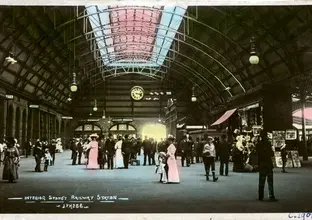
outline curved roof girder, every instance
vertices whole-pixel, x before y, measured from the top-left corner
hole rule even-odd
[[[185,72],[183,71],[184,72],[180,71],[175,70],[177,69],[171,68],[171,71],[175,72],[177,74],[182,76],[187,79],[193,83],[193,85],[197,85],[202,92],[203,93],[208,97],[211,98],[211,95],[202,89],[202,87],[197,83],[188,77],[183,74]],[[182,63],[178,62],[175,62],[175,65],[179,65],[177,66],[181,67],[187,71],[187,73],[190,72],[194,71],[194,69],[192,69]],[[202,82],[202,79],[198,78],[200,74],[199,74],[195,71],[197,73],[193,74],[198,77],[197,78],[201,81],[199,82]],[[93,75],[93,77],[97,77],[95,76],[102,74],[100,73]],[[171,74],[170,76],[173,77],[175,76]],[[111,70],[106,70],[109,71]],[[180,78],[176,78],[178,79]],[[177,80],[179,81],[181,80]]]
[[[145,34],[150,35],[155,35],[155,37],[159,36],[164,37],[164,39],[168,38],[174,40],[178,41],[178,42],[186,45],[204,54],[211,59],[215,61],[218,65],[218,66],[223,68],[226,72],[230,74],[239,85],[242,88],[243,92],[247,92],[243,86],[240,81],[236,78],[232,72],[227,68],[217,59],[213,56],[199,48],[180,39],[175,37],[171,37],[157,33],[153,32],[148,32]],[[214,49],[203,43],[181,32],[175,30],[166,26],[163,28],[157,27],[157,29],[164,30],[174,31],[174,32],[194,41],[214,52],[218,55],[225,59],[229,62],[234,66],[234,64]],[[98,37],[94,37],[87,40],[95,40],[98,38],[103,38],[104,40],[110,37],[115,35],[117,36],[121,33],[128,33],[126,32],[116,32],[118,33],[111,34],[104,37],[102,36]],[[69,41],[70,42],[85,36],[85,34],[83,34],[74,38]],[[92,30],[86,34],[92,34],[96,31]],[[158,46],[154,44],[151,44],[153,47]],[[99,50],[107,47],[104,47],[96,49]],[[99,28],[103,28],[103,26],[99,26]],[[160,26],[165,26],[163,25],[157,24]],[[112,28],[108,28],[106,29],[110,29]],[[81,55],[84,56],[85,54]],[[115,44],[111,45],[114,46],[114,45]]]
[[[212,88],[216,95],[218,95],[218,90],[216,89],[215,88],[210,82],[211,81],[206,80],[206,78],[196,71],[195,71],[195,75],[202,81],[203,81]],[[191,69],[191,72],[195,70],[194,69],[192,69],[183,63],[177,61],[167,56],[166,55],[165,60],[168,60],[172,62],[173,60],[176,63],[178,63],[178,65],[184,67],[184,69],[186,68],[189,72]],[[193,62],[199,65],[200,66],[208,72],[210,71],[204,67],[195,60],[194,60],[191,58],[187,58],[187,56],[180,54],[178,53],[180,52],[176,52],[180,55],[183,56],[188,59],[189,59]],[[222,85],[225,85],[222,83],[221,81]],[[226,86],[223,87],[226,88]],[[97,58],[100,59],[102,58]],[[161,65],[164,66],[166,65]]]

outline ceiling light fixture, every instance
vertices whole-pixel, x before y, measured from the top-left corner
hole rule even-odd
[[[249,60],[250,64],[255,65],[257,65],[259,62],[259,57],[257,55],[255,43],[255,39],[253,36],[250,41],[251,45],[250,57]]]
[[[103,119],[107,118],[106,117],[105,114],[105,110],[103,110],[102,120]]]
[[[94,104],[93,111],[97,111],[98,110],[97,105],[97,100],[94,100]]]
[[[73,79],[72,83],[70,87],[70,89],[72,92],[76,92],[78,89],[78,87],[76,83],[76,73],[73,73]]]
[[[197,101],[197,97],[195,95],[195,87],[193,87],[192,90],[192,95],[191,100],[192,102],[196,102]]]

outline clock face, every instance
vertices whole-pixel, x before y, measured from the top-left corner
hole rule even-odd
[[[131,90],[131,95],[132,99],[136,100],[137,101],[141,100],[143,98],[144,94],[144,89],[142,87],[138,86],[134,86]]]

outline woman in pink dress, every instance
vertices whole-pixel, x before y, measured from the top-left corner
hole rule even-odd
[[[90,136],[91,140],[90,145],[90,149],[88,159],[87,169],[99,169],[98,158],[98,142],[95,140],[99,137],[98,136],[97,134],[93,134]]]
[[[176,148],[173,143],[174,142],[174,138],[171,136],[168,137],[169,146],[167,149],[167,154],[168,160],[167,158],[168,174],[168,183],[178,183],[180,182],[178,169],[177,162],[175,156]]]

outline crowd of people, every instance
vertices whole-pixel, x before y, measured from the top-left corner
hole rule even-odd
[[[72,165],[85,164],[87,169],[104,169],[106,164],[107,169],[111,170],[115,168],[120,169],[128,169],[129,164],[156,166],[155,173],[160,174],[160,183],[179,183],[180,179],[177,162],[177,156],[181,155],[181,165],[188,167],[195,163],[204,163],[204,168],[206,175],[206,180],[209,181],[211,171],[213,182],[217,182],[218,178],[215,169],[215,162],[220,159],[220,175],[228,176],[229,170],[229,161],[233,161],[233,172],[248,171],[255,171],[259,172],[259,200],[263,200],[264,183],[266,179],[268,180],[270,199],[276,201],[273,188],[273,161],[274,153],[266,132],[262,131],[260,136],[251,137],[247,134],[233,133],[234,141],[229,141],[225,135],[221,135],[221,139],[213,138],[206,134],[201,138],[199,137],[193,142],[192,137],[187,134],[183,136],[181,141],[177,142],[173,136],[169,135],[167,139],[158,142],[146,136],[144,140],[132,138],[129,135],[119,136],[116,140],[111,133],[106,137],[93,134],[87,140],[77,139],[72,139],[70,144]],[[52,139],[50,143],[46,140],[40,141],[38,139],[34,146],[29,140],[25,145],[26,151],[26,156],[30,156],[31,148],[36,162],[35,172],[41,172],[41,164],[44,160],[44,171],[48,171],[48,167],[54,165],[57,146],[61,144],[59,139],[57,140]],[[5,142],[0,144],[3,163],[3,180],[7,180],[12,183],[18,179],[19,155],[18,145],[16,139],[12,138],[7,138]],[[284,145],[280,149],[286,149]]]

